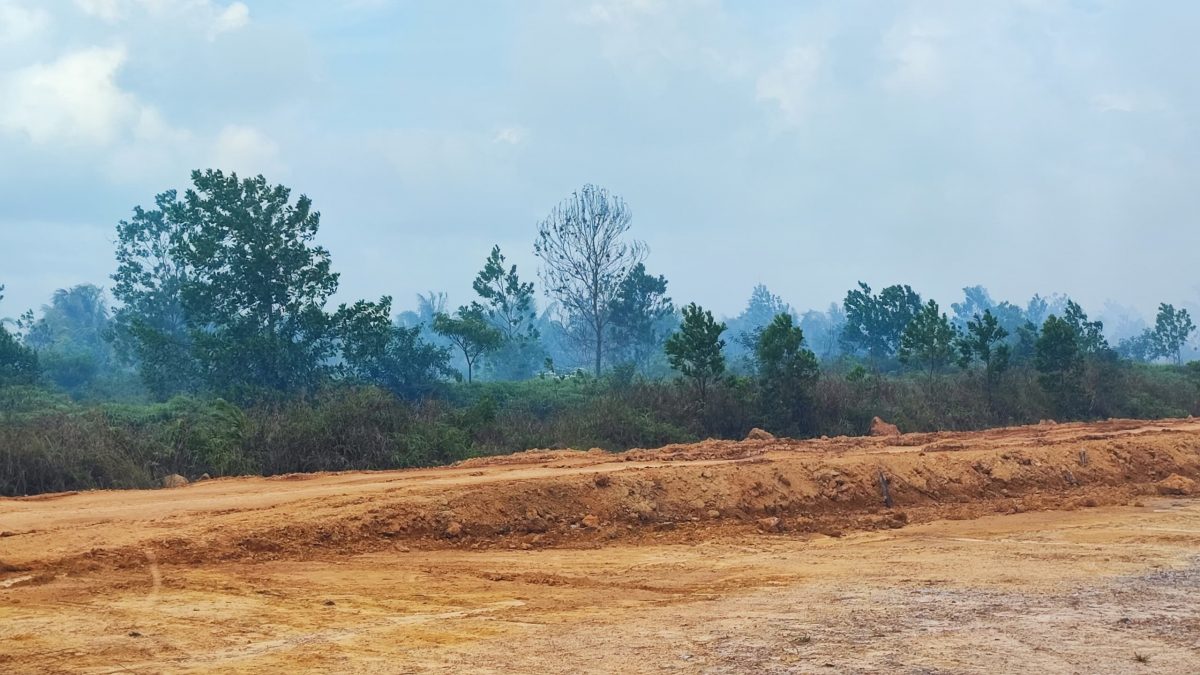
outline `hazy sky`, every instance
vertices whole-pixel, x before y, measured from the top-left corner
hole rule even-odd
[[[114,223],[164,189],[186,186],[189,169],[211,167],[263,174],[313,198],[323,217],[321,237],[342,276],[342,299],[392,294],[403,309],[419,290],[448,290],[455,304],[469,300],[470,281],[495,242],[532,278],[535,224],[561,199],[587,181],[604,185],[631,203],[635,235],[650,244],[649,270],[668,276],[673,297],[734,315],[759,281],[799,308],[827,305],[861,279],[877,287],[900,281],[949,305],[963,285],[983,283],[998,297],[1022,301],[1035,292],[1066,292],[1097,313],[1108,298],[1147,313],[1161,300],[1188,304],[1200,299],[1200,138],[1200,39],[1200,3],[1189,0],[720,2],[716,0],[444,1],[0,0],[0,282],[9,286],[0,317],[46,302],[53,289],[81,282],[109,283]]]

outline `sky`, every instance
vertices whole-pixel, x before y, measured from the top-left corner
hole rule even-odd
[[[734,316],[759,282],[799,309],[827,306],[861,280],[876,287],[903,282],[948,307],[967,285],[984,284],[996,298],[1023,302],[1034,293],[1066,292],[1096,314],[1106,302],[1150,317],[1160,301],[1193,306],[1200,300],[1200,137],[1200,38],[1200,4],[1189,0],[768,1],[670,0],[427,0],[0,0],[0,283],[7,286],[0,317],[44,304],[55,289],[79,283],[110,284],[115,224],[163,190],[187,187],[190,170],[208,167],[264,176],[312,198],[323,219],[319,237],[341,275],[340,301],[393,295],[398,309],[414,305],[417,292],[448,291],[455,305],[471,300],[471,280],[495,243],[528,278],[537,278],[532,246],[539,220],[585,182],[601,185],[626,199],[633,212],[632,235],[649,245],[648,271],[668,277],[672,297]]]

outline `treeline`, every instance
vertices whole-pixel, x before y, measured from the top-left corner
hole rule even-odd
[[[415,466],[447,462],[475,454],[559,446],[619,449],[715,436],[738,438],[754,425],[791,436],[861,433],[876,414],[909,429],[966,428],[1054,419],[1182,416],[1200,412],[1200,363],[1183,364],[1196,328],[1186,310],[1161,304],[1154,325],[1110,346],[1101,325],[1069,298],[1036,296],[1023,305],[994,301],[983,287],[971,287],[949,313],[904,284],[875,290],[863,283],[826,310],[798,313],[763,286],[756,287],[745,311],[724,323],[693,302],[676,308],[664,277],[647,271],[647,248],[629,237],[632,214],[622,199],[590,184],[561,202],[537,227],[534,245],[546,306],[539,310],[534,284],[493,247],[473,283],[475,299],[452,310],[444,294],[422,295],[417,310],[394,315],[391,297],[331,305],[340,280],[327,251],[315,243],[321,217],[309,199],[263,179],[197,171],[188,190],[165,192],[116,227],[116,267],[110,288],[117,307],[110,311],[101,287],[86,285],[57,291],[38,316],[29,311],[0,329],[0,494],[18,494],[76,488],[149,485],[166,473],[217,475]]]

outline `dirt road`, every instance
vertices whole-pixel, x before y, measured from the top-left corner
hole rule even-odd
[[[171,490],[99,492],[0,500],[0,671],[5,672],[727,672],[928,672],[1033,671],[1196,672],[1200,658],[1200,501],[1190,497],[1200,476],[1200,422],[1183,420],[1027,427],[975,433],[792,441],[715,442],[626,453],[528,453],[418,471],[216,480]]]

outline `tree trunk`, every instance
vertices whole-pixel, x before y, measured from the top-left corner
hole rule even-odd
[[[598,379],[602,373],[602,345],[603,341],[602,332],[603,334],[602,327],[598,322],[596,325],[596,341],[594,361],[595,370],[595,374]]]

